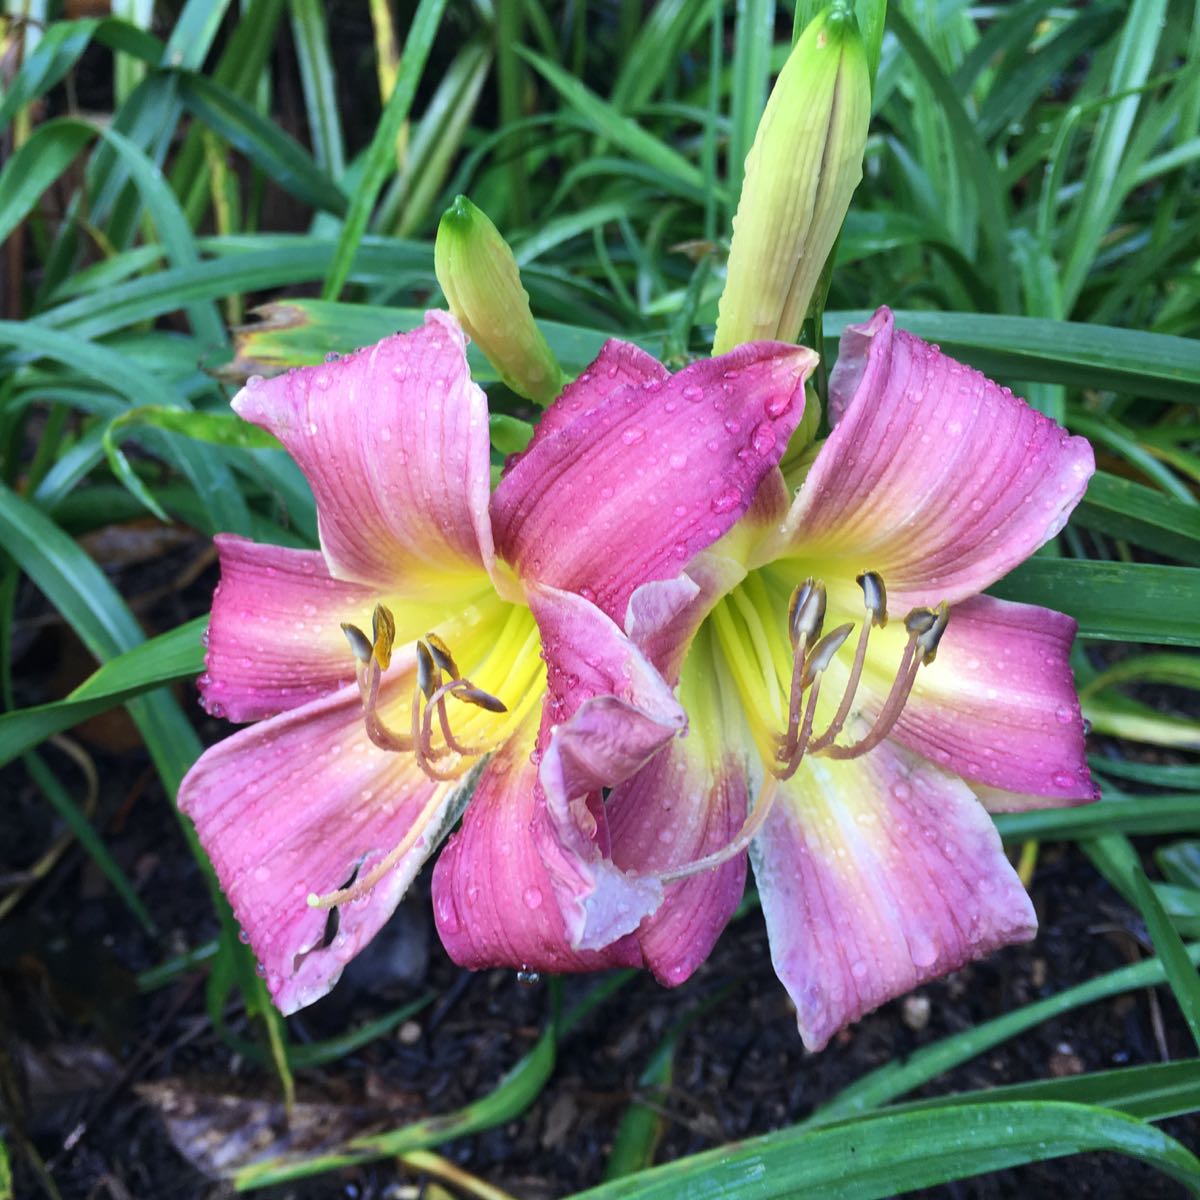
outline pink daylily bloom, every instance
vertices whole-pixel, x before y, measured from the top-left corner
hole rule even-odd
[[[690,730],[612,792],[606,808],[613,860],[624,872],[663,880],[666,899],[635,933],[645,961],[664,983],[680,983],[703,960],[740,899],[749,850],[768,927],[773,963],[795,1003],[805,1045],[820,1049],[836,1031],[899,993],[1036,931],[1034,910],[1002,847],[988,812],[1083,803],[1096,797],[1084,756],[1084,728],[1067,658],[1077,625],[1063,614],[978,594],[1061,529],[1095,468],[1091,447],[978,373],[894,327],[891,312],[881,308],[869,323],[846,330],[830,385],[832,433],[797,479],[771,471],[743,520],[676,578],[651,582],[631,594],[625,629],[677,688]],[[604,947],[602,932],[568,921],[575,946]]]
[[[594,577],[605,596],[621,603],[646,581],[665,579],[736,524],[800,418],[812,354],[795,347],[762,343],[672,375],[637,349],[614,342],[548,413],[537,443],[492,496],[486,395],[469,379],[462,328],[447,314],[428,313],[423,327],[330,363],[247,385],[233,402],[238,413],[279,437],[315,492],[322,550],[305,552],[219,536],[222,578],[214,601],[202,694],[211,713],[254,724],[208,750],[186,776],[179,793],[282,1011],[291,1012],[319,998],[390,915],[414,876],[468,807],[434,874],[434,908],[440,935],[456,961],[566,971],[643,961],[631,930],[661,902],[661,884],[614,866],[600,790],[627,778],[685,726],[684,712],[650,659],[578,587],[589,557],[578,531],[590,522],[627,531]],[[591,949],[570,943],[567,919],[599,930],[604,944]]]

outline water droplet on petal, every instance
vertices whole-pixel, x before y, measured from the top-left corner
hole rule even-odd
[[[765,455],[774,447],[776,440],[775,428],[768,422],[764,421],[757,426],[753,432],[751,444],[755,452],[761,455]]]
[[[645,435],[645,431],[641,428],[636,426],[632,426],[622,431],[621,438],[622,443],[628,446],[632,446],[642,441]]]
[[[741,493],[735,488],[728,488],[712,499],[710,507],[714,513],[723,514],[731,511],[739,506],[742,500]]]

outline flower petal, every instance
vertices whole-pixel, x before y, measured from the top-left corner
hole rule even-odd
[[[280,1011],[288,1014],[318,999],[333,986],[345,965],[385,923],[453,816],[456,793],[471,782],[433,783],[417,768],[411,756],[384,752],[369,742],[364,732],[357,688],[352,687],[241,731],[208,750],[185,777],[179,792],[179,806],[190,817],[237,917],[264,969],[268,988]],[[328,894],[367,872],[409,835],[414,847],[365,895],[337,908],[336,931],[330,911],[308,906],[309,893]],[[386,687],[410,687],[411,679],[393,667]]]
[[[970,781],[1011,792],[1048,797],[1057,805],[1090,801],[1099,797],[1086,762],[1083,720],[1068,659],[1077,624],[1071,617],[1048,609],[980,596],[955,606],[934,663],[922,669],[893,735],[906,746]]]
[[[746,570],[737,560],[713,552],[702,552],[688,564],[687,570],[676,578],[651,582],[636,589],[630,597],[625,624],[627,635],[647,656],[668,681],[676,682],[692,639],[704,619],[719,600],[745,578]]]
[[[562,391],[537,422],[534,435],[526,452],[609,398],[628,388],[652,388],[671,379],[669,370],[651,355],[633,344],[615,339],[608,339],[591,365]]]
[[[804,382],[817,360],[811,350],[766,342],[742,347],[722,358],[700,361],[668,379],[649,378],[636,387],[619,373],[611,382],[605,370],[589,371],[571,391],[571,403],[583,412],[536,442],[504,477],[493,498],[492,511],[498,550],[522,578],[585,594],[613,618],[623,620],[629,595],[640,583],[675,576],[686,561],[728,531],[752,502],[762,478],[774,469],[804,410]]]
[[[751,850],[776,971],[796,1005],[801,1036],[809,1049],[821,1049],[835,1032],[893,997],[1007,944],[1032,938],[1037,926],[1033,908],[1003,851],[994,825],[965,784],[889,742],[862,758],[845,762],[807,762],[782,790]]]
[[[979,592],[1006,573],[1062,528],[1094,469],[1093,449],[1004,389],[907,333],[894,331],[891,313],[884,307],[866,325],[847,328],[831,381],[831,413],[836,425],[816,459],[784,525],[784,532],[764,549],[764,561],[787,554],[844,565],[848,578],[867,567],[883,575],[895,609],[959,600]]]
[[[462,329],[449,314],[429,312],[422,328],[390,337],[338,360],[247,385],[232,402],[236,411],[247,420],[267,428],[281,440],[308,479],[316,499],[322,545],[332,571],[338,577],[389,588],[411,595],[454,592],[469,583],[477,588],[479,569],[491,569],[493,546],[487,510],[490,488],[490,450],[486,396],[469,378]]]
[[[500,966],[555,972],[573,972],[642,964],[635,940],[626,937],[598,952],[573,949],[534,832],[545,819],[545,806],[533,757],[538,725],[533,718],[488,761],[459,829],[449,840],[433,871],[434,916],[443,945],[456,964],[472,969]]]
[[[686,726],[686,716],[668,685],[641,652],[605,614],[580,596],[540,585],[529,590],[530,606],[538,621],[547,662],[548,701],[539,748],[542,752],[539,778],[545,793],[549,822],[540,832],[540,844],[574,946],[597,949],[634,929],[661,901],[662,889],[657,880],[626,875],[611,862],[601,790],[626,780]]]
[[[687,738],[677,739],[659,753],[630,780],[614,789],[606,807],[615,865],[627,872],[650,874],[663,872],[725,848],[740,831],[749,807],[745,762],[731,755],[715,759],[694,726]],[[671,987],[685,981],[707,957],[745,892],[746,856],[743,852],[716,868],[666,884],[662,906],[643,920],[636,933],[646,964],[661,982]]]
[[[214,539],[220,558],[221,580],[214,597],[206,651],[206,671],[199,682],[203,703],[212,715],[238,722],[256,721],[296,708],[354,681],[354,660],[339,625],[345,621],[368,629],[376,593],[371,589],[331,578],[321,553],[259,544],[233,535],[221,534]]]

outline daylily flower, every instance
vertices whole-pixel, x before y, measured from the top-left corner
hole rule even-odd
[[[667,883],[665,902],[636,931],[644,959],[664,983],[679,983],[703,961],[742,895],[749,846],[777,973],[794,1000],[805,1045],[818,1050],[839,1029],[894,996],[1035,931],[1035,914],[988,813],[1086,802],[1096,796],[1085,761],[1083,725],[1067,657],[1077,624],[1060,613],[979,594],[1062,528],[1094,469],[1092,448],[978,373],[895,328],[884,307],[868,323],[846,329],[830,385],[832,433],[809,461],[796,496],[780,471],[769,474],[744,520],[677,579],[649,583],[630,597],[626,631],[677,686],[691,729],[610,795],[607,814],[615,865]],[[605,937],[585,919],[568,927],[575,946],[600,949]]]
[[[784,345],[752,345],[672,376],[636,347],[614,342],[546,414],[535,438],[537,471],[520,462],[491,498],[487,397],[468,377],[463,330],[451,316],[434,312],[422,327],[333,362],[250,383],[233,401],[238,413],[276,435],[306,475],[316,499],[322,550],[305,551],[218,537],[222,577],[214,602],[202,694],[211,713],[255,724],[205,752],[179,791],[280,1009],[289,1013],[328,992],[346,962],[375,934],[470,799],[463,824],[438,865],[433,901],[442,938],[457,960],[563,971],[642,962],[638,944],[628,934],[662,897],[657,879],[628,879],[611,863],[599,789],[625,778],[684,726],[683,712],[657,670],[578,586],[585,573],[615,610],[645,581],[675,577],[683,563],[734,526],[801,416],[810,352]],[[596,951],[571,948],[554,894],[564,879],[578,880],[593,900],[587,914],[605,943]],[[596,572],[587,529],[621,529]]]

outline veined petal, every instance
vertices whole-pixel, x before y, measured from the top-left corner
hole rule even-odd
[[[411,756],[381,751],[364,733],[357,687],[351,687],[241,731],[208,750],[186,776],[179,790],[179,806],[192,820],[236,916],[265,972],[266,983],[277,1006],[285,1015],[317,1000],[333,986],[345,965],[383,925],[453,818],[456,794],[471,782],[434,783],[421,773]],[[308,894],[328,895],[367,873],[407,838],[412,847],[369,892],[332,911],[308,906]],[[393,666],[386,688],[411,687],[412,677]]]
[[[659,881],[628,876],[612,863],[601,790],[624,781],[686,726],[686,715],[667,684],[641,652],[599,609],[580,596],[543,586],[529,589],[530,604],[542,633],[549,694],[539,749],[541,753],[539,778],[545,793],[548,822],[539,839],[573,946],[597,949],[633,930],[662,901]]]
[[[472,969],[499,966],[557,972],[594,970],[612,966],[641,966],[641,954],[633,938],[624,938],[598,952],[573,949],[555,897],[555,889],[541,854],[535,832],[545,820],[545,807],[533,758],[538,726],[535,716],[489,760],[479,781],[459,831],[450,838],[435,867],[433,877],[434,914],[439,934],[448,953],[457,964]]]
[[[677,682],[683,662],[697,629],[716,603],[746,577],[746,570],[737,560],[707,550],[696,556],[684,572],[675,578],[651,582],[636,589],[630,597],[625,626],[627,634],[669,682]]]
[[[339,624],[346,622],[369,628],[371,610],[378,596],[373,589],[331,578],[321,553],[259,544],[225,533],[214,538],[220,559],[221,578],[214,597],[206,653],[206,671],[198,683],[208,712],[238,722],[257,721],[300,706],[354,681],[354,661]]]
[[[623,620],[630,592],[646,581],[673,577],[688,560],[727,532],[752,502],[763,476],[774,470],[804,410],[804,381],[815,366],[816,355],[803,348],[772,343],[746,345],[721,358],[698,362],[670,378],[656,379],[646,367],[641,385],[626,382],[621,371],[610,381],[602,359],[574,386],[554,432],[539,438],[508,473],[493,496],[492,511],[498,550],[522,578],[585,594],[616,620]]]
[[[591,409],[617,395],[627,388],[652,390],[670,379],[670,371],[651,355],[633,344],[615,339],[608,339],[591,365],[573,381],[566,386],[537,422],[533,437],[525,453],[553,434],[568,426]]]
[[[980,596],[955,606],[935,662],[921,670],[893,735],[906,746],[970,781],[1009,792],[1046,797],[1055,805],[1086,802],[1098,798],[1086,761],[1083,721],[1068,658],[1077,625],[1071,617],[1048,609]]]
[[[779,535],[766,541],[760,562],[788,555],[845,566],[847,578],[866,568],[882,574],[895,609],[956,601],[984,590],[1060,530],[1083,493],[1095,466],[1091,447],[980,374],[907,333],[894,331],[891,313],[884,307],[867,324],[846,329],[830,386],[833,430],[815,461]]]
[[[339,360],[247,385],[232,402],[235,410],[247,420],[267,428],[280,439],[308,479],[316,499],[322,545],[332,572],[339,577],[413,595],[454,593],[479,584],[480,569],[491,570],[493,550],[489,520],[490,450],[486,396],[469,378],[462,329],[449,314],[429,312],[424,327],[391,337]]]
[[[751,852],[776,971],[796,1005],[801,1036],[811,1050],[821,1049],[836,1031],[890,999],[1004,945],[1032,937],[1037,927],[1033,908],[1003,850],[991,820],[965,784],[890,742],[862,758],[848,761],[812,760],[784,785]]]
[[[641,874],[661,873],[723,849],[736,837],[750,808],[745,757],[729,754],[717,758],[696,734],[694,724],[691,734],[663,749],[630,780],[614,789],[606,807],[615,864],[624,871]],[[662,906],[644,919],[636,934],[646,964],[663,984],[671,986],[684,982],[706,958],[740,902],[744,889],[747,859],[744,851],[718,867],[666,884]]]

